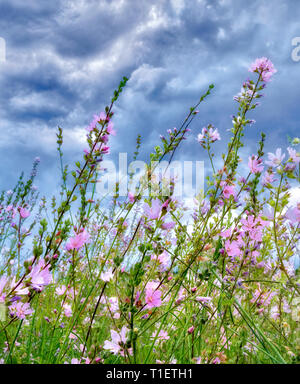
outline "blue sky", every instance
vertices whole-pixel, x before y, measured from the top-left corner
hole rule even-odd
[[[29,174],[33,159],[38,155],[41,159],[37,184],[44,194],[54,190],[59,183],[55,133],[58,125],[64,128],[66,161],[73,163],[81,156],[85,138],[85,128],[95,113],[100,112],[109,101],[122,76],[130,78],[127,87],[116,105],[114,121],[118,135],[112,139],[112,159],[119,152],[133,153],[137,134],[142,136],[142,159],[147,159],[150,151],[167,129],[180,125],[188,110],[212,82],[216,89],[203,105],[192,127],[193,132],[177,154],[177,160],[207,160],[195,138],[203,126],[212,123],[218,128],[223,140],[216,145],[216,153],[221,153],[231,125],[231,116],[238,108],[232,97],[239,92],[243,81],[249,76],[248,67],[257,57],[266,56],[272,60],[278,71],[265,91],[265,98],[261,99],[262,104],[251,116],[258,122],[246,131],[246,145],[242,153],[248,157],[255,149],[261,130],[267,134],[267,152],[288,145],[286,136],[299,136],[300,63],[292,60],[292,39],[300,34],[300,4],[299,0],[281,1],[254,0],[250,2],[235,0],[160,0],[156,1],[136,0],[58,0],[46,1],[0,0],[0,36],[6,40],[6,62],[0,62],[0,144],[1,153],[0,174],[0,189],[12,188],[22,170]]]

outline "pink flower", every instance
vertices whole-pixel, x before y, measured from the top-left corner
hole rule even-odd
[[[99,120],[100,120],[100,116],[96,115],[94,115],[94,117],[92,121],[86,129],[89,132],[93,131],[96,127]]]
[[[58,296],[59,296],[63,295],[66,291],[66,289],[67,289],[65,285],[60,286],[62,287],[57,287],[55,291]]]
[[[19,209],[20,216],[23,218],[26,218],[30,216],[30,211],[25,208],[21,207]]]
[[[281,148],[277,148],[275,154],[271,153],[268,153],[268,158],[269,160],[265,162],[268,165],[272,167],[276,167],[280,165],[285,157],[285,154],[281,154]]]
[[[212,364],[220,364],[221,362],[220,358],[218,357],[216,357],[212,362]]]
[[[269,184],[271,184],[275,181],[277,180],[275,179],[274,178],[274,174],[269,172],[265,172],[265,174],[263,176],[262,180],[262,184],[265,186]]]
[[[161,225],[161,228],[164,230],[170,230],[174,228],[176,224],[176,223],[172,221],[170,222],[166,222]]]
[[[295,149],[288,147],[287,150],[289,154],[289,158],[293,163],[298,164],[300,163],[300,155]]]
[[[129,330],[124,326],[123,326],[121,330],[120,334],[113,330],[111,330],[111,337],[112,341],[106,340],[105,339],[103,348],[110,351],[111,352],[116,356],[119,352],[121,356],[124,356],[124,348],[126,344],[127,340],[127,336],[126,335]],[[132,349],[128,349],[128,353],[132,355]]]
[[[197,135],[197,140],[200,144],[204,144],[205,142],[206,137],[210,143],[211,141],[212,143],[218,140],[221,140],[218,130],[219,129],[213,129],[213,127],[212,125],[208,125],[208,127],[203,127],[202,129],[202,133]]]
[[[232,186],[228,185],[223,182],[222,184],[221,182],[221,185],[223,189],[223,194],[226,199],[230,198],[230,196],[235,196],[235,193],[234,186]]]
[[[208,132],[208,136],[211,142],[214,142],[218,140],[221,140],[221,138],[219,134],[218,129],[213,130],[213,128],[210,128]]]
[[[64,315],[69,318],[70,317],[72,316],[72,308],[70,304],[65,303],[63,306],[64,310]]]
[[[9,306],[10,314],[11,316],[15,316],[19,318],[20,319],[25,319],[26,316],[32,314],[33,312],[34,311],[30,308],[30,304],[29,303],[15,302],[13,304]]]
[[[14,294],[19,295],[26,295],[30,292],[29,291],[28,287],[24,287],[23,283],[19,281],[16,283],[15,275],[10,283],[11,290],[12,288],[14,293]]]
[[[285,217],[291,221],[292,223],[297,224],[295,223],[300,223],[300,203],[298,203],[296,207],[293,207],[289,208],[285,214]]]
[[[109,154],[110,152],[110,147],[108,146],[104,146],[103,148],[102,146],[101,152],[104,154]]]
[[[133,203],[135,199],[134,193],[133,195],[131,192],[128,192],[128,197],[130,202]]]
[[[31,279],[31,284],[32,288],[40,292],[44,289],[45,286],[49,285],[52,281],[52,276],[49,270],[50,266],[45,267],[45,262],[43,259],[38,262],[38,264],[33,267],[29,275]]]
[[[201,303],[202,304],[207,304],[213,299],[210,297],[205,297],[197,296],[196,299],[196,301]]]
[[[148,282],[145,289],[146,290],[145,299],[147,305],[146,306],[147,309],[161,306],[162,303],[161,298],[162,292],[155,288],[160,284],[156,282]]]
[[[260,73],[263,81],[265,82],[269,82],[273,74],[275,74],[277,71],[274,67],[273,63],[268,59],[264,57],[255,60],[255,62],[251,64],[249,71],[251,72],[255,72]]]
[[[109,122],[106,129],[107,133],[111,134],[111,135],[115,136],[116,134],[115,130],[113,128],[114,124],[113,126],[113,122]]]
[[[262,160],[257,158],[257,156],[252,155],[249,159],[248,165],[250,169],[251,173],[255,174],[257,173],[261,173],[263,170]]]
[[[4,303],[5,302],[5,298],[6,296],[3,292],[5,286],[8,281],[8,278],[4,276],[3,275],[0,279],[0,303]]]
[[[161,272],[165,271],[169,268],[171,263],[171,259],[169,253],[164,250],[159,256],[152,256],[151,259],[158,260],[161,266]]]
[[[94,117],[92,121],[86,129],[90,132],[96,128],[97,124],[97,123],[107,121],[109,121],[109,118],[105,112],[102,112],[98,115],[94,115]]]
[[[104,281],[105,282],[109,282],[113,277],[113,268],[109,268],[109,270],[105,272],[102,272],[100,276],[100,279]]]
[[[161,213],[162,205],[159,199],[157,197],[156,199],[152,201],[151,208],[149,204],[144,204],[144,213],[148,218],[149,220],[153,220],[158,219]]]
[[[110,309],[110,311],[114,313],[118,311],[119,310],[118,297],[110,297],[108,300],[108,305]]]
[[[66,249],[69,251],[74,249],[79,250],[83,245],[89,241],[90,237],[86,230],[84,230],[78,234],[76,234],[76,236],[70,239],[66,245]]]
[[[161,330],[157,336],[157,341],[164,341],[169,339],[170,337],[168,335],[167,331],[165,331]],[[156,333],[158,332],[154,331],[152,335],[153,338],[156,337]]]
[[[231,230],[230,228],[226,230],[221,232],[220,235],[220,236],[224,238],[228,238],[231,237]]]
[[[231,243],[228,239],[225,243],[225,248],[228,255],[229,256],[233,257],[240,256],[242,252],[241,251],[240,249],[237,241],[232,241]]]

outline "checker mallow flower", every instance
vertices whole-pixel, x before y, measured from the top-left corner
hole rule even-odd
[[[144,204],[144,213],[149,220],[153,220],[158,219],[161,213],[162,207],[162,205],[159,199],[157,197],[154,201],[153,199],[151,206],[148,203]]]
[[[162,292],[157,289],[159,283],[152,281],[153,282],[148,282],[145,289],[146,293],[145,296],[145,300],[147,304],[146,308],[151,309],[149,308],[160,307],[162,303],[161,298]]]
[[[30,216],[30,211],[27,209],[23,207],[20,207],[19,210],[20,215],[22,218],[26,218]]]
[[[40,260],[37,265],[34,266],[31,271],[29,275],[29,276],[31,280],[31,284],[32,288],[40,292],[48,285],[52,282],[52,276],[49,270],[50,266],[50,265],[46,266],[44,260]]]
[[[119,354],[124,357],[124,348],[126,344],[127,340],[127,335],[126,335],[129,330],[126,326],[123,326],[120,332],[121,333],[116,332],[115,330],[111,330],[111,341],[107,340],[104,341],[104,344],[103,349],[109,350],[111,352],[115,355]],[[132,355],[132,349],[128,349],[128,353]]]
[[[13,304],[9,306],[9,312],[11,317],[13,317],[15,316],[20,319],[25,319],[26,316],[32,314],[33,312],[34,311],[30,308],[30,304],[29,303],[15,302]]]
[[[252,63],[249,69],[250,72],[255,72],[261,74],[261,77],[264,82],[269,82],[271,78],[277,71],[271,61],[265,57],[261,57],[263,58],[257,58],[254,63]]]
[[[214,129],[214,126],[212,125],[208,125],[208,127],[203,127],[202,130],[201,134],[198,134],[197,139],[197,140],[200,144],[204,144],[206,140],[212,143],[216,141],[221,140],[221,138],[219,134],[218,129]]]
[[[89,241],[90,237],[87,231],[85,230],[83,230],[83,231],[77,234],[68,241],[66,245],[66,249],[69,251],[74,249],[79,250],[83,245]]]
[[[269,160],[265,162],[268,165],[272,167],[276,167],[280,165],[285,157],[285,154],[282,154],[282,152],[281,148],[277,148],[275,154],[269,152],[268,154],[268,158]]]
[[[262,164],[262,160],[260,158],[259,160],[257,156],[252,155],[249,159],[248,165],[250,169],[250,172],[254,174],[262,172],[264,168]]]

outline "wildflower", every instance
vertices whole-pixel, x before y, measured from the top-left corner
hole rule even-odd
[[[299,164],[300,162],[300,155],[295,149],[288,147],[287,150],[289,154],[289,160],[296,164]]]
[[[43,259],[38,262],[38,264],[33,267],[29,275],[29,276],[31,280],[31,284],[32,288],[40,292],[42,291],[45,286],[49,285],[52,281],[52,277],[50,272],[49,270],[50,266],[49,264],[46,268],[45,263],[45,262]]]
[[[106,340],[105,339],[103,348],[110,351],[116,356],[119,352],[121,356],[124,356],[124,349],[127,341],[127,337],[126,335],[129,330],[124,326],[123,326],[121,330],[120,334],[113,330],[111,330],[111,337],[112,341]],[[128,348],[128,353],[132,355],[132,350]]]
[[[9,306],[10,315],[13,317],[14,316],[18,317],[20,319],[25,319],[26,316],[32,314],[33,312],[34,311],[30,308],[30,304],[29,303],[15,302],[13,304]]]
[[[269,160],[265,162],[268,165],[272,167],[276,167],[280,165],[285,157],[285,154],[281,154],[281,148],[277,148],[275,154],[271,153],[268,153],[268,158]]]
[[[24,287],[23,283],[19,281],[17,284],[16,281],[15,276],[14,276],[10,284],[11,288],[14,292],[15,295],[27,295],[29,293],[29,289],[26,287]]]
[[[161,271],[165,271],[169,268],[171,263],[171,259],[169,253],[164,250],[158,257],[153,256],[152,259],[157,259],[159,262],[161,266]]]
[[[257,173],[261,173],[263,170],[262,160],[257,158],[257,156],[252,155],[249,159],[248,165],[250,169],[251,173],[255,174]]]
[[[174,228],[176,224],[176,223],[172,221],[170,222],[164,222],[161,226],[162,229],[165,230],[170,230]]]
[[[21,207],[19,209],[20,216],[23,218],[26,218],[30,216],[30,211],[25,208]]]
[[[205,297],[197,296],[196,299],[196,301],[201,303],[202,304],[207,304],[213,299],[210,297]]]
[[[195,328],[193,327],[195,326],[190,326],[192,327],[188,328],[188,334],[192,334],[193,333]]]
[[[254,88],[251,83],[248,82],[244,83],[243,87],[241,88],[241,92],[234,96],[233,99],[234,100],[238,102],[245,100],[250,102],[252,100],[250,99],[256,98],[257,94],[257,92],[254,92]],[[253,122],[255,122],[254,120]]]
[[[162,205],[159,199],[157,197],[154,201],[153,199],[151,206],[148,203],[144,204],[144,213],[149,220],[153,220],[158,219],[161,213]]]
[[[257,307],[261,309],[260,313],[261,312],[269,305],[273,297],[276,296],[276,292],[264,292],[261,290],[260,283],[258,283],[258,287],[255,291],[251,300],[250,301],[251,303],[255,303],[257,306]]]
[[[69,318],[70,317],[72,316],[72,308],[70,304],[65,303],[63,306],[64,310],[64,315]]]
[[[261,74],[261,77],[264,82],[269,82],[271,78],[277,71],[274,67],[273,63],[268,59],[264,57],[255,60],[255,62],[251,64],[249,71],[251,72],[255,72]]]
[[[108,300],[110,304],[110,309],[112,312],[116,312],[119,308],[118,301],[118,297],[110,297]]]
[[[210,207],[210,203],[207,199],[203,199],[200,205],[200,210],[202,215],[204,215],[209,211]]]
[[[229,196],[235,196],[235,193],[234,186],[232,186],[228,185],[223,182],[222,184],[221,182],[221,184],[223,191],[222,191],[225,198],[228,199],[231,197]]]
[[[97,127],[97,123],[101,121],[104,121],[106,118],[106,114],[103,112],[102,112],[98,115],[94,115],[94,117],[92,121],[86,129],[88,129],[86,130],[90,132],[92,131]]]
[[[133,203],[135,199],[135,196],[130,192],[128,192],[128,197],[130,202]]]
[[[274,175],[273,173],[268,171],[269,172],[265,172],[265,174],[263,176],[262,180],[262,184],[265,186],[269,184],[271,184],[275,181],[277,180],[275,178],[274,180]]]
[[[157,289],[158,283],[154,282],[148,282],[145,289],[146,291],[145,300],[147,304],[146,308],[152,308],[161,306],[162,303],[161,298],[162,292]]]
[[[3,292],[5,286],[8,280],[5,276],[2,276],[0,279],[0,303],[4,303],[5,301],[5,297],[6,297],[4,293]]]
[[[108,124],[106,129],[107,133],[111,134],[111,135],[115,136],[116,134],[115,130],[113,128],[113,123],[110,121]]]
[[[69,251],[74,249],[79,250],[83,245],[89,241],[90,237],[86,230],[84,230],[78,234],[76,234],[76,236],[70,239],[66,245],[66,249]]]
[[[100,279],[104,281],[105,282],[109,282],[113,277],[113,268],[109,268],[109,270],[105,272],[102,272],[100,276]]]
[[[227,238],[227,239],[231,237],[231,230],[230,228],[226,230],[225,230],[220,233],[220,236],[223,238]]]
[[[202,133],[197,135],[197,140],[200,144],[204,144],[206,139],[210,142],[212,143],[216,141],[221,140],[221,138],[219,134],[218,129],[212,129],[215,128],[211,125],[210,125],[206,128],[207,127],[202,128]]]
[[[66,289],[67,289],[65,285],[60,286],[62,287],[57,287],[55,290],[56,294],[59,296],[63,295],[66,291]]]
[[[227,240],[225,243],[225,248],[228,255],[229,256],[233,257],[240,256],[242,252],[241,251],[240,249],[237,241],[234,241],[230,242],[230,240]]]
[[[167,331],[165,331],[161,330],[157,336],[157,341],[165,341],[169,339],[170,337],[168,335]],[[158,332],[154,331],[151,337],[154,338],[155,338],[157,333]]]
[[[300,222],[300,203],[298,203],[296,207],[290,207],[285,214],[285,217],[291,221],[291,222],[295,224]]]

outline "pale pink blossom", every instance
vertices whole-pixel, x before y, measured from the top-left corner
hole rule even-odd
[[[100,276],[100,279],[104,281],[105,282],[110,282],[108,281],[112,280],[113,276],[113,269],[112,267],[110,268],[105,272],[102,272]]]
[[[70,238],[66,245],[66,249],[69,251],[74,249],[79,250],[83,245],[89,241],[90,237],[90,236],[86,230],[83,230],[83,231],[75,235],[74,237]]]
[[[19,209],[20,216],[23,218],[26,218],[30,216],[30,211],[28,209],[21,207]]]
[[[145,298],[146,304],[147,302],[146,308],[152,308],[161,306],[162,303],[161,298],[162,292],[159,290],[157,288],[159,284],[160,283],[154,282],[148,282],[145,288],[146,293],[145,294]]]
[[[32,314],[33,312],[34,311],[30,308],[30,304],[29,303],[15,302],[9,306],[9,310],[10,314],[12,317],[15,316],[19,318],[20,319],[25,319],[26,316]]]
[[[250,169],[251,173],[256,174],[256,173],[260,173],[262,172],[264,168],[262,164],[262,160],[257,158],[257,156],[252,155],[249,159],[248,165]]]
[[[282,152],[281,148],[277,148],[275,154],[269,152],[268,154],[268,158],[269,160],[265,162],[268,165],[272,167],[276,167],[282,164],[284,157],[285,159],[285,154],[282,154]]]
[[[153,199],[152,202],[151,207],[148,203],[144,204],[144,213],[149,220],[153,220],[158,219],[161,213],[162,205],[159,199],[157,197],[154,201]]]
[[[29,275],[30,279],[30,283],[33,289],[34,289],[41,292],[45,287],[51,283],[52,283],[52,276],[49,270],[50,266],[50,265],[46,266],[44,259],[41,259],[38,263],[38,264],[33,267]]]
[[[111,330],[111,341],[107,340],[104,341],[104,344],[103,349],[109,350],[111,352],[115,355],[119,354],[123,357],[125,353],[124,349],[127,341],[127,332],[130,330],[125,326],[124,325],[119,333],[114,330]],[[128,348],[128,353],[132,355],[132,350]]]
[[[251,64],[249,71],[252,72],[256,72],[260,74],[261,74],[262,80],[266,82],[269,82],[271,78],[277,71],[274,67],[273,63],[268,59],[265,57],[261,57],[263,58],[257,58],[254,63]]]

